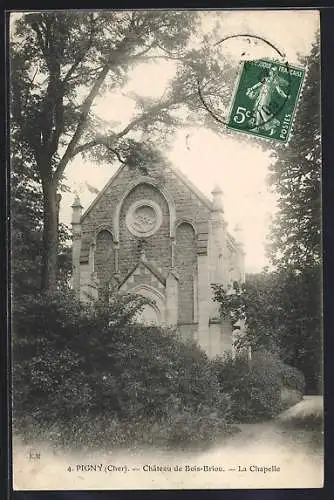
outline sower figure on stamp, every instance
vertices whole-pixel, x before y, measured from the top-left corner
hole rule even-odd
[[[253,117],[250,121],[250,124],[256,127],[263,126],[273,130],[280,125],[280,121],[274,118],[274,114],[277,113],[277,104],[276,93],[281,97],[287,99],[288,95],[281,87],[286,87],[290,84],[283,78],[277,75],[277,67],[271,67],[269,71],[260,82],[247,89],[246,94],[250,99],[255,99],[254,107],[253,109],[254,113]]]

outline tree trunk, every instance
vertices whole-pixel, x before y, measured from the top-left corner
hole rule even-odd
[[[56,290],[57,282],[57,265],[58,243],[58,223],[59,201],[56,186],[52,183],[45,182],[43,185],[43,208],[44,213],[43,220],[44,224],[43,231],[43,256],[42,279],[42,290],[48,293],[52,293]]]

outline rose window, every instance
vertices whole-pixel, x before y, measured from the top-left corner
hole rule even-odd
[[[126,223],[127,227],[131,233],[138,237],[147,237],[153,234],[158,230],[160,226],[162,221],[162,217],[161,210],[158,204],[150,200],[141,200],[141,201],[134,203],[130,208],[127,214],[126,219]]]

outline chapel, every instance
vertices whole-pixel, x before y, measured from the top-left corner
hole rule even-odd
[[[191,338],[197,341],[210,357],[221,354],[232,347],[232,326],[229,321],[220,318],[218,304],[213,301],[212,283],[223,284],[228,291],[235,280],[241,284],[245,280],[244,261],[244,251],[241,231],[236,228],[234,237],[228,232],[224,212],[222,191],[218,186],[213,189],[211,199],[207,198],[180,170],[169,165],[162,170],[151,170],[140,175],[124,164],[109,181],[84,213],[78,195],[72,206],[72,222],[73,238],[72,255],[73,273],[72,282],[74,290],[81,300],[89,300],[90,295],[104,300],[112,287],[120,293],[136,293],[153,299],[153,304],[145,306],[139,319],[142,323],[175,326],[184,339]]]

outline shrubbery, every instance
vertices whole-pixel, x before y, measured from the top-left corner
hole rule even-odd
[[[251,362],[239,357],[234,359],[229,355],[210,361],[202,350],[193,342],[184,342],[170,329],[136,324],[133,319],[146,300],[132,295],[115,296],[109,306],[92,302],[90,306],[79,303],[69,292],[62,295],[30,297],[15,302],[13,321],[14,428],[27,438],[47,439],[61,446],[78,447],[138,446],[145,444],[164,446],[186,446],[204,441],[209,442],[229,430],[227,423],[257,421],[273,417],[282,409],[281,393],[283,387],[303,393],[305,383],[303,375],[296,369],[282,363],[277,357],[266,352],[253,353]]]
[[[297,370],[281,362],[278,357],[266,351],[252,353],[252,359],[250,362],[243,357],[236,357],[234,360],[231,355],[227,354],[220,358],[216,358],[213,362],[214,369],[218,377],[222,393],[230,396],[231,406],[231,417],[234,422],[253,422],[262,420],[276,416],[282,410],[281,393],[284,386],[302,391],[304,386],[303,375]]]
[[[283,386],[289,389],[295,390],[303,394],[305,390],[305,378],[302,372],[296,368],[286,364],[283,364],[281,371],[282,375],[282,380]]]
[[[39,297],[16,303],[13,314],[14,368],[14,424],[19,431],[36,438],[39,431],[41,439],[49,439],[61,445],[80,447],[126,446],[145,443],[158,445],[183,446],[197,441],[215,439],[216,435],[227,430],[225,422],[229,411],[229,399],[220,390],[217,378],[212,371],[212,366],[204,352],[191,342],[184,343],[173,331],[153,326],[141,326],[133,322],[133,317],[143,303],[143,299],[132,296],[115,297],[109,307],[95,303],[90,306],[81,304],[69,295],[50,297]]]

